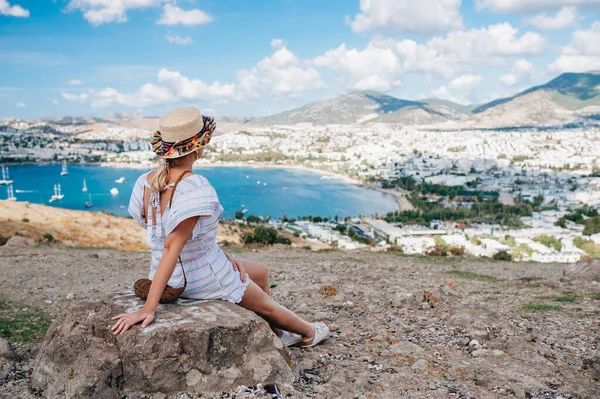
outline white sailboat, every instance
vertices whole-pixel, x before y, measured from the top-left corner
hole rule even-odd
[[[115,196],[119,194],[119,190],[117,188],[113,188],[110,190],[110,194],[114,196]]]
[[[125,181],[125,177],[120,177],[120,178],[115,180],[115,182],[120,184],[124,182]]]
[[[12,184],[9,184],[7,188],[7,200],[10,201],[16,201],[16,197],[14,195],[13,188]]]
[[[65,160],[63,160],[62,165],[62,170],[60,174],[62,176],[68,175],[67,164]]]
[[[84,193],[88,191],[87,184],[86,186],[86,181],[87,180],[83,179],[83,185],[82,192],[84,192]]]
[[[49,201],[49,202],[53,202],[61,200],[64,198],[64,194],[61,193],[61,187],[59,183],[58,185],[54,185],[54,196],[53,194]]]
[[[88,208],[92,207],[94,205],[92,201],[91,194],[89,194],[89,200],[85,203],[85,207]]]
[[[0,185],[9,185],[13,183],[13,182],[14,181],[9,179],[9,174],[8,167],[7,167],[3,165],[2,168],[2,178],[0,181]]]

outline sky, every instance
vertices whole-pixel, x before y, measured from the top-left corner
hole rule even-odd
[[[465,104],[480,104],[548,81],[562,73],[600,70],[600,0],[202,0],[0,0],[0,118],[33,118],[133,112],[156,117],[180,106],[196,106],[206,114],[256,116],[269,115],[335,95],[362,90],[374,90],[405,99],[441,98]]]

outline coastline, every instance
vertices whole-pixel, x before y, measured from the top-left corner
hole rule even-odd
[[[334,179],[349,184],[376,191],[393,197],[397,204],[399,212],[414,209],[406,197],[404,192],[380,188],[371,183],[338,173],[323,170],[302,165],[292,164],[251,163],[231,162],[221,162],[217,163],[205,162],[200,161],[194,167],[194,169],[228,167],[243,168],[266,169],[283,169],[306,172],[320,175],[329,179]],[[135,163],[113,162],[103,162],[95,163],[83,162],[72,165],[95,166],[110,168],[137,169],[139,170],[155,168],[155,162],[149,163],[143,162]],[[48,162],[38,163],[29,162],[27,163],[19,163],[13,165],[59,165],[59,163]]]

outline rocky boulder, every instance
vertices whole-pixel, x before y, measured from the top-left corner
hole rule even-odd
[[[571,265],[564,271],[564,275],[561,281],[571,283],[576,282],[580,282],[589,283],[595,281],[600,283],[600,259],[590,259],[577,262]]]
[[[116,398],[125,395],[188,392],[214,393],[232,389],[239,385],[251,385],[273,383],[286,384],[294,381],[290,366],[289,354],[264,320],[247,310],[225,301],[181,301],[176,305],[159,305],[156,321],[144,330],[137,325],[123,335],[115,337],[110,330],[112,316],[140,308],[144,304],[132,295],[111,295],[101,302],[81,302],[65,312],[52,324],[41,347],[32,376],[32,387],[42,389],[48,398]]]

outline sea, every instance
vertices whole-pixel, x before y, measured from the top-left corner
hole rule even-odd
[[[389,195],[345,182],[336,178],[315,173],[290,169],[230,167],[203,167],[193,170],[208,179],[214,187],[225,210],[224,217],[233,218],[236,211],[243,210],[246,214],[279,219],[284,215],[291,219],[300,216],[340,217],[381,214],[396,210],[397,206],[395,199]],[[14,181],[13,188],[17,201],[25,201],[76,210],[105,211],[118,216],[128,216],[127,207],[135,180],[146,170],[83,165],[68,165],[68,174],[61,176],[61,164],[51,165],[9,165],[10,179]],[[64,197],[61,201],[49,202],[55,186],[59,184]],[[7,199],[7,186],[0,186],[0,199]],[[84,179],[87,187],[87,192],[82,191]],[[86,207],[86,202],[94,203],[91,207]]]

